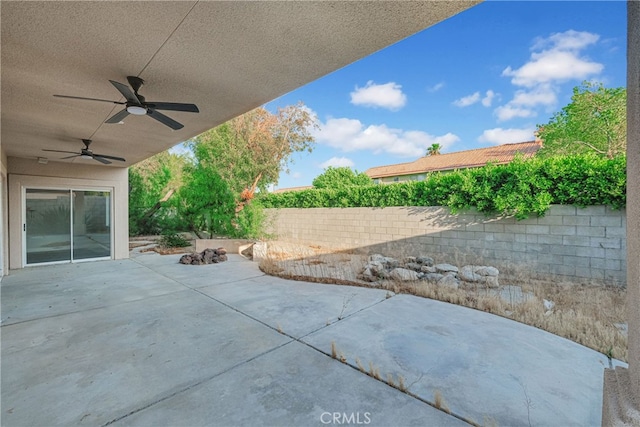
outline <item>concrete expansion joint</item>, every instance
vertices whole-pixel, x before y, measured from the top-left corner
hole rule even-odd
[[[349,314],[343,316],[339,315],[337,320],[332,322],[328,322],[324,325],[298,338],[293,337],[289,335],[278,329],[276,329],[278,332],[304,344],[315,350],[316,350],[324,354],[328,354],[321,350],[309,345],[301,340],[310,336],[322,330],[330,327],[335,324],[347,319],[366,310],[370,309],[392,298],[398,294],[394,293],[390,293],[384,299],[364,307]]]
[[[149,403],[111,420],[101,426],[101,427],[105,427],[115,423],[135,414],[151,407],[173,397],[186,392],[192,389],[208,382],[235,369],[254,361],[255,360],[271,353],[288,345],[294,341],[289,341],[279,345],[245,360],[239,363],[229,367],[213,375],[192,383],[158,398]]]
[[[361,366],[355,366],[346,360],[341,358],[345,355],[335,356],[329,352],[326,352],[308,343],[295,339],[299,342],[307,346],[311,349],[336,361],[358,372],[359,374],[364,375],[382,383],[389,387],[435,409],[470,425],[474,426],[478,426],[477,423],[467,418],[452,411],[447,407],[438,404],[409,391],[409,388],[422,379],[422,375],[416,380],[405,387],[403,387],[387,381],[382,377],[363,370]],[[333,341],[332,346],[332,353],[335,349]]]

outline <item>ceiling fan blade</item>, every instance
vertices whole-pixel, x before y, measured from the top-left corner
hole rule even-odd
[[[128,102],[133,103],[137,105],[141,104],[139,99],[138,98],[131,90],[128,86],[118,82],[111,80],[109,80],[116,88],[125,98]]]
[[[129,115],[129,113],[126,108],[125,108],[111,117],[104,122],[107,123],[111,123],[111,124],[120,122]]]
[[[68,156],[61,158],[62,159],[68,159],[78,157],[82,155],[80,154],[74,154],[76,155]]]
[[[186,112],[199,113],[198,107],[194,104],[179,103],[161,102],[146,102],[145,105],[151,108],[158,110],[179,111]]]
[[[95,155],[92,156],[94,160],[98,161],[104,164],[110,164],[113,163],[107,160],[101,156]]]
[[[150,108],[147,114],[151,117],[174,130],[180,129],[184,127],[182,124],[176,121],[161,113],[151,109]]]
[[[127,161],[123,158],[114,156],[100,154],[94,153],[93,155],[97,157],[114,160],[121,161]]]
[[[94,98],[82,97],[74,96],[62,95],[54,94],[53,97],[65,98],[81,100],[86,100],[104,102],[122,105],[126,104],[123,102],[115,101],[103,99]]]
[[[42,151],[54,152],[67,153],[73,154],[77,154],[77,152],[65,151],[61,150],[43,149]]]

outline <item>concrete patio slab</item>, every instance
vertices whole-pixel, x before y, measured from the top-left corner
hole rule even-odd
[[[233,282],[255,277],[260,277],[265,275],[259,268],[257,263],[248,262],[248,260],[237,254],[228,254],[228,261],[219,264],[201,265],[184,265],[177,263],[182,255],[160,255],[156,253],[145,253],[135,258],[135,261],[151,269],[155,272],[177,281],[192,288],[199,288],[217,284]],[[224,265],[224,267],[219,267],[219,265]]]
[[[602,374],[609,361],[604,355],[565,339],[532,327],[490,314],[442,302],[405,295],[398,295],[307,337],[302,340],[327,353],[333,340],[354,367],[356,356],[367,368],[370,361],[378,368],[384,378],[387,374],[402,375],[410,385],[409,391],[432,403],[438,390],[453,413],[481,424],[494,420],[498,425],[581,426],[596,426],[601,424]]]
[[[269,275],[233,283],[214,285],[200,288],[199,291],[283,332],[293,337],[299,338],[378,303],[394,294],[386,291],[359,287],[322,284],[287,280]]]
[[[153,281],[149,280],[149,269],[128,260],[104,261],[36,267],[13,271],[10,278],[5,278],[2,283],[2,325],[6,325],[29,320],[97,308],[174,292],[187,289],[174,281],[156,274]]]
[[[263,275],[256,264],[232,254],[227,262],[206,266],[184,266],[177,263],[179,256],[141,254],[134,259],[28,268],[4,277],[0,285],[2,309],[2,409],[0,421],[3,426],[98,425],[327,425],[325,412],[339,414],[341,423],[367,419],[371,425],[455,425],[459,420],[424,402],[435,403],[434,392],[438,390],[453,413],[481,424],[516,425],[599,425],[602,394],[602,374],[608,362],[605,356],[552,334],[486,313],[412,296],[388,294],[381,290],[290,281]],[[410,394],[406,394],[356,370],[356,356],[367,370],[371,361],[382,377],[403,375]],[[351,366],[329,357],[333,341]]]
[[[467,424],[365,375],[325,355],[321,354],[298,342],[292,342],[195,387],[120,420],[112,425],[141,426],[177,425],[184,426],[254,426],[258,425],[289,426],[335,425],[340,424],[380,426],[459,426]],[[337,415],[338,423],[333,421]]]
[[[2,426],[102,425],[114,419],[195,385],[286,343],[288,338],[192,290],[180,292],[117,305],[6,326],[2,327]]]

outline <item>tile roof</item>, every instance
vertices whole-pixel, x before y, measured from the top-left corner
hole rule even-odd
[[[314,187],[310,186],[300,186],[298,187],[292,187],[277,189],[272,191],[272,193],[282,193],[292,191],[300,191],[310,189]]]
[[[488,162],[493,162],[497,164],[503,164],[508,163],[515,157],[516,153],[521,153],[526,158],[531,157],[541,148],[542,144],[539,140],[517,143],[513,143],[490,147],[431,156],[422,157],[412,162],[381,166],[370,168],[364,172],[373,179],[378,178],[409,175],[438,171],[443,171],[485,166]]]

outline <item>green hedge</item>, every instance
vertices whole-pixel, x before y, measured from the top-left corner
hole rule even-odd
[[[543,216],[551,204],[586,206],[593,205],[607,205],[615,209],[624,208],[626,201],[626,158],[622,156],[612,159],[608,159],[590,155],[579,156],[555,157],[543,159],[534,158],[526,160],[518,158],[506,165],[488,165],[484,167],[445,173],[433,173],[424,181],[415,181],[386,185],[354,187],[339,190],[327,189],[317,189],[267,194],[260,197],[261,202],[265,208],[369,207],[412,206],[448,206],[453,212],[473,208],[483,213],[512,215],[521,220],[532,214]]]

